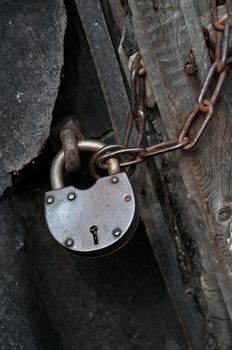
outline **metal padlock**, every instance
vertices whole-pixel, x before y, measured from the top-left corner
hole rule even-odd
[[[85,190],[81,190],[72,186],[64,187],[63,181],[64,153],[61,149],[52,162],[50,175],[52,191],[46,192],[45,197],[45,214],[48,227],[52,235],[61,245],[77,255],[85,256],[89,257],[100,256],[111,253],[119,249],[128,242],[134,233],[138,223],[135,198],[131,184],[125,172],[121,173],[117,158],[111,159],[107,162],[109,175],[98,179],[93,186]],[[78,142],[79,151],[96,152],[106,145],[98,141],[90,140],[82,140]]]

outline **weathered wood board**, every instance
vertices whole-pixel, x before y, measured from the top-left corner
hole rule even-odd
[[[146,227],[147,232],[150,239],[151,245],[158,262],[166,283],[169,290],[186,338],[192,349],[204,349],[204,322],[192,295],[187,295],[184,288],[181,275],[176,258],[175,244],[173,241],[169,227],[166,222],[152,182],[151,176],[146,166],[140,166],[132,179],[137,194],[141,215]],[[118,142],[122,139],[123,134],[126,123],[126,118],[129,108],[129,103],[122,79],[116,55],[113,50],[113,46],[111,41],[100,5],[98,2],[76,0],[76,3],[82,22],[96,67],[104,96],[108,106],[112,123],[116,128],[115,137]],[[110,72],[105,68],[111,66]]]
[[[171,184],[174,188],[177,208],[172,208],[171,211],[179,210],[182,214],[181,219],[184,228],[196,243],[200,257],[201,265],[201,281],[200,285],[205,295],[210,316],[214,319],[216,330],[221,342],[221,348],[225,349],[230,348],[231,344],[230,334],[231,328],[232,306],[231,254],[227,242],[229,234],[230,215],[224,222],[219,214],[226,206],[231,207],[232,186],[231,167],[232,132],[231,125],[231,103],[228,91],[230,84],[228,77],[225,87],[214,114],[212,122],[197,148],[188,154],[181,151],[165,157],[160,170],[166,177],[168,168],[170,184],[170,196],[172,191]],[[199,23],[197,9],[201,15],[206,4],[202,2],[200,8],[195,9],[193,1],[183,0],[175,1],[165,0],[149,1],[129,1],[136,37],[156,99],[161,118],[164,138],[177,136],[182,124],[186,119],[196,99],[199,88],[207,72],[209,61],[205,44]],[[198,66],[198,74],[193,77],[187,76],[184,71],[184,66],[188,58],[190,49],[193,49]],[[227,329],[227,339],[220,336],[223,327]],[[216,320],[215,311],[216,303],[218,307],[218,314],[221,321]]]

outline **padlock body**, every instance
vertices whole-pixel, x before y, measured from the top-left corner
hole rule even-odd
[[[79,255],[93,257],[108,254],[120,248],[129,241],[136,229],[138,222],[135,197],[129,179],[125,173],[100,178],[91,188],[85,190],[81,190],[71,186],[47,192],[45,195],[45,214],[48,227],[52,235],[62,246]]]

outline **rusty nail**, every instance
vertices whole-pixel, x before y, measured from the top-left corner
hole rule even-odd
[[[186,62],[185,67],[185,72],[189,75],[193,75],[197,72],[198,68],[193,54],[193,50],[190,50],[190,59]]]
[[[219,214],[219,219],[222,221],[226,221],[231,217],[232,211],[231,213],[231,208],[228,206],[224,206],[224,207],[220,209]]]
[[[190,63],[186,63],[185,68],[185,72],[189,75],[193,75],[195,74],[197,70],[195,66],[194,65]]]

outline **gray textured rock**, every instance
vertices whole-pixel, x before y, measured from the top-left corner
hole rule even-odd
[[[51,321],[43,308],[43,303],[34,288],[34,283],[31,277],[31,269],[24,243],[25,231],[21,221],[14,208],[14,202],[9,196],[5,196],[0,199],[0,219],[1,223],[0,234],[0,276],[0,350],[20,349],[29,350],[41,349],[45,350],[52,349],[60,349],[58,335],[54,329]]]
[[[60,82],[60,73],[63,62],[63,40],[66,24],[65,8],[61,0],[49,0],[33,1],[21,0],[17,1],[6,0],[0,2],[1,44],[0,69],[1,78],[0,83],[0,120],[1,126],[0,149],[0,195],[10,182],[10,172],[20,169],[38,155],[48,137],[52,113]]]

